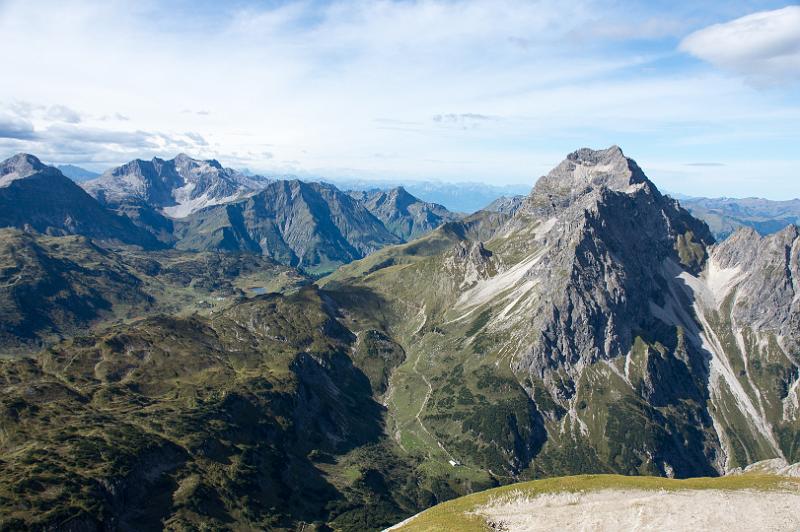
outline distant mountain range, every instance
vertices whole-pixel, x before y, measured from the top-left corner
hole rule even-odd
[[[82,183],[83,187],[100,202],[111,207],[140,203],[159,210],[165,215],[174,218],[183,218],[196,211],[206,207],[236,200],[262,188],[270,181],[266,178],[246,175],[233,169],[225,168],[216,160],[201,161],[180,154],[171,160],[157,158],[147,161],[137,159],[119,167],[107,171],[95,179]]]
[[[161,246],[154,236],[133,224],[131,220],[106,209],[71,180],[67,178],[56,168],[45,165],[33,155],[19,154],[0,163],[0,227],[13,227],[33,230],[43,234],[54,235],[78,234],[102,240],[139,245],[150,248]]]
[[[99,173],[88,170],[81,167],[69,164],[59,165],[56,167],[67,177],[78,183],[90,180],[100,176]]]
[[[423,201],[412,195],[401,186],[387,191],[382,190],[352,191],[349,194],[361,202],[374,215],[381,220],[388,230],[404,241],[412,240],[438,227],[446,222],[458,220],[463,216],[451,212],[441,205]]]
[[[800,224],[800,199],[781,201],[768,200],[759,198],[695,198],[685,197],[679,202],[695,216],[705,221],[718,239],[726,238],[740,228],[749,226],[762,235],[768,235],[779,231],[789,224]]]
[[[139,245],[149,249],[174,248],[189,251],[218,251],[258,254],[316,275],[331,271],[341,265],[361,258],[387,245],[401,243],[460,217],[441,206],[421,201],[402,189],[347,194],[332,185],[291,180],[277,180],[243,173],[224,167],[216,160],[202,161],[179,155],[173,159],[134,160],[77,185],[54,167],[46,166],[33,156],[21,154],[1,163],[0,204],[6,207],[0,215],[0,227],[28,228],[49,235],[82,235],[108,242]]]
[[[452,212],[469,214],[478,211],[499,197],[526,194],[530,191],[532,185],[491,185],[473,182],[458,182],[460,183],[432,181],[394,180],[336,179],[322,178],[333,183],[341,189],[349,191],[381,190],[388,191],[401,186],[409,193],[426,202],[442,205]]]
[[[388,193],[395,189],[400,188],[426,203],[443,206],[451,212],[470,213],[485,209],[501,212],[512,212],[529,190],[528,185],[511,185],[499,186],[474,183],[447,183],[432,181],[382,181],[350,179],[333,179],[333,183],[340,189],[352,192],[355,197],[366,200],[365,191]],[[759,198],[714,198],[694,197],[679,193],[667,192],[670,196],[678,200],[693,214],[707,223],[717,239],[724,239],[740,227],[751,227],[763,235],[774,233],[790,223],[800,224],[800,199],[782,201]],[[172,230],[163,228],[170,221],[161,220],[152,212],[142,212],[143,206],[127,200],[116,207],[133,219],[150,218],[150,228],[162,231],[162,238]],[[196,199],[174,205],[171,212],[164,213],[178,218],[214,202],[210,198]],[[73,165],[59,165],[59,169],[68,177],[80,183],[97,178],[101,175]],[[243,190],[258,190],[271,179],[280,180],[278,176],[263,177],[246,170],[238,172],[228,169],[230,173],[250,178],[254,181],[242,186]],[[406,240],[410,234],[397,234]],[[139,196],[128,194],[129,200]],[[225,202],[226,198],[222,197],[218,201]]]

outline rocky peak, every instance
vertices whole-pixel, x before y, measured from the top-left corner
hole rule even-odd
[[[741,227],[730,236],[715,247],[714,254],[715,259],[720,266],[724,268],[733,267],[741,263],[751,263],[756,257],[763,238],[752,227]]]
[[[453,248],[452,254],[454,258],[461,260],[468,260],[477,263],[485,263],[492,255],[491,251],[487,250],[482,242],[478,242],[465,240],[457,243]]]
[[[485,211],[501,213],[512,215],[524,204],[525,196],[518,195],[520,196],[503,196],[498,198],[484,208]]]
[[[536,183],[531,195],[534,200],[553,199],[566,200],[589,193],[597,193],[607,189],[618,192],[633,193],[645,187],[649,192],[655,189],[635,161],[626,157],[617,145],[604,150],[580,149],[572,153],[554,169]]]
[[[24,153],[19,153],[0,163],[0,186],[6,186],[11,182],[17,179],[23,178],[46,169],[51,168],[44,164],[36,157],[32,155]]]
[[[151,161],[135,160],[106,172],[101,176],[82,185],[87,191],[102,202],[113,206],[133,202],[142,202],[173,218],[182,218],[205,207],[239,199],[263,187],[268,181],[260,176],[246,176],[235,170],[223,167],[217,160],[199,160],[182,153],[167,161],[156,156]]]
[[[420,201],[419,199],[407,192],[405,188],[400,186],[389,191],[388,194],[389,198],[393,201],[400,207],[406,207],[411,204]]]
[[[184,153],[180,153],[170,161],[175,166],[178,171],[184,170],[189,170],[189,171],[200,168],[207,169],[213,169],[219,171],[223,171],[224,169],[222,165],[215,159],[203,160],[196,159],[189,156]]]

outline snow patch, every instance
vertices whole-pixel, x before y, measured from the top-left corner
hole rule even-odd
[[[219,198],[210,197],[207,193],[195,198],[190,198],[186,192],[188,187],[194,188],[194,184],[190,183],[185,186],[177,189],[175,197],[177,205],[163,208],[164,215],[177,219],[184,218],[197,211],[207,207],[228,203],[241,199],[248,194],[237,194],[230,196]],[[177,193],[181,190],[181,194]]]
[[[0,178],[0,188],[5,188],[9,186],[13,182],[17,180],[24,179],[28,175],[24,175],[18,172],[11,172],[11,173],[4,175]]]
[[[732,289],[743,280],[744,275],[738,265],[731,268],[721,268],[713,258],[709,258],[706,268],[699,278],[688,272],[683,272],[680,276],[692,290],[695,296],[708,308],[718,309]]]
[[[521,281],[531,268],[541,259],[544,254],[544,249],[534,253],[513,267],[491,278],[479,281],[475,286],[465,292],[458,300],[455,305],[455,308],[467,308],[481,305],[493,299],[498,295],[503,293],[514,287]]]

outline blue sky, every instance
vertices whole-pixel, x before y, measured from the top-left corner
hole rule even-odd
[[[53,163],[72,163],[99,170],[137,157],[170,156],[183,152],[254,170],[312,175],[531,184],[574,149],[619,144],[662,189],[696,195],[788,198],[800,195],[800,7],[784,2],[671,2],[479,0],[248,2],[97,2],[0,0],[0,70],[0,156],[28,150]]]

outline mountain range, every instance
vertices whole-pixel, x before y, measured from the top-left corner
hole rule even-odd
[[[741,227],[752,227],[762,235],[774,233],[791,223],[800,224],[800,199],[779,201],[760,198],[705,198],[670,192],[669,195],[678,200],[690,213],[706,222],[717,240],[722,240]],[[341,188],[352,192],[353,196],[364,200],[367,195],[366,191],[373,195],[379,192],[390,194],[400,188],[433,205],[443,204],[456,213],[471,213],[483,209],[510,212],[516,208],[524,197],[522,185],[495,186],[472,183],[445,183],[418,181],[408,181],[405,186],[386,181],[384,188],[374,188],[380,182],[361,180],[339,180],[334,181]],[[59,165],[59,169],[68,177],[79,183],[96,178],[101,175],[73,165]],[[279,176],[265,178],[244,170],[238,173],[256,180],[251,185],[258,189],[271,179],[280,180]],[[135,219],[141,216],[141,211],[130,204],[122,212]],[[153,219],[156,215],[150,211],[143,217]],[[166,220],[160,220],[156,227],[170,223]],[[237,173],[234,169],[227,172]]]
[[[402,187],[414,196],[426,202],[442,205],[452,212],[465,213],[473,213],[483,208],[489,203],[500,197],[524,194],[529,191],[531,185],[523,184],[498,185],[476,182],[453,182],[416,180],[384,179],[379,180],[336,178],[324,178],[343,190],[360,192],[360,191],[377,189],[387,191]]]
[[[761,236],[777,232],[790,224],[800,225],[800,199],[781,201],[776,201],[759,198],[688,198],[680,199],[681,204],[695,216],[705,221],[718,239],[724,239],[741,227],[750,227],[756,230]]]
[[[29,229],[40,233],[54,235],[79,234],[97,239],[156,248],[159,244],[151,234],[137,227],[127,218],[105,209],[83,190],[55,168],[45,165],[33,155],[19,154],[0,163],[0,227],[15,227]]]
[[[75,165],[69,164],[57,165],[57,168],[67,177],[78,183],[90,180],[99,177],[99,173],[91,171]]]
[[[142,203],[159,210],[164,214],[173,218],[182,218],[205,207],[233,201],[261,188],[268,181],[264,177],[246,175],[233,169],[225,168],[216,160],[201,161],[181,154],[170,160],[164,160],[156,157],[149,161],[135,160],[124,165],[107,171],[97,178],[82,183],[83,187],[103,204],[113,206],[129,203]]]
[[[707,224],[658,189],[636,163],[615,146],[602,150],[579,149],[538,181],[529,195],[460,217],[400,190],[347,194],[330,185],[278,179],[257,190],[231,189],[180,219],[171,207],[192,205],[185,178],[172,175],[190,164],[157,160],[86,185],[100,201],[76,195],[138,234],[149,225],[122,215],[118,205],[135,203],[173,225],[150,249],[100,234],[82,236],[83,224],[63,222],[65,209],[37,229],[31,221],[43,216],[30,196],[1,232],[0,306],[4,357],[0,362],[0,461],[0,524],[9,529],[289,529],[380,530],[441,501],[502,484],[562,475],[610,473],[681,478],[725,475],[764,459],[800,462],[800,232],[794,224],[766,236],[744,227],[718,243]],[[4,163],[0,192],[62,175],[22,155]],[[146,177],[164,185],[139,187]]]
[[[331,185],[294,180],[274,182],[243,200],[205,208],[190,215],[176,224],[176,248],[192,250],[248,251],[270,257],[284,264],[295,266],[314,273],[330,271],[341,265],[363,257],[386,245],[400,243],[401,239],[393,234],[361,203]]]
[[[45,165],[33,156],[21,154],[3,162],[0,204],[7,206],[0,218],[0,227],[28,228],[46,234],[75,234],[153,249],[172,248],[189,251],[217,251],[258,254],[316,275],[329,272],[341,265],[363,257],[386,245],[402,243],[459,216],[438,205],[423,202],[400,189],[384,193],[373,191],[360,198],[354,193],[346,194],[332,185],[291,180],[274,180],[229,169],[214,160],[200,161],[181,154],[173,159],[135,160],[77,185],[55,168]]]
[[[353,197],[357,199],[396,236],[404,241],[411,240],[420,236],[438,227],[444,223],[461,219],[461,215],[449,211],[441,205],[422,201],[408,193],[402,186],[386,191],[378,189],[348,193]]]

